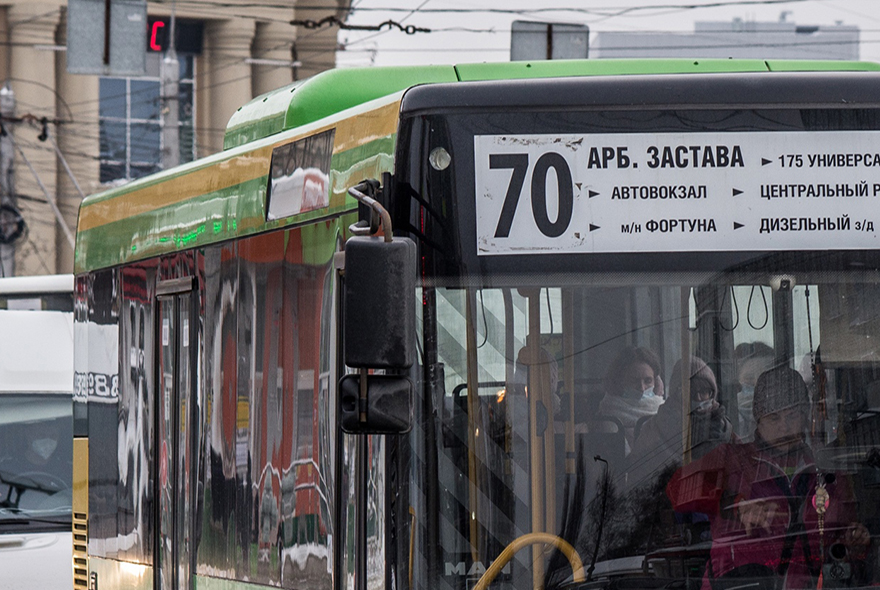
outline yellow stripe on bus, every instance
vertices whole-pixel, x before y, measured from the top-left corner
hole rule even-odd
[[[268,175],[272,151],[276,147],[334,127],[326,125],[261,148],[167,180],[110,198],[92,203],[86,203],[81,209],[77,228],[80,232],[184,202],[192,198],[231,187]],[[399,107],[399,97],[393,103],[368,111],[351,115],[336,124],[334,154],[343,152],[396,132]]]
[[[397,131],[398,118],[400,103],[399,98],[391,104],[341,120],[336,127],[334,154],[341,153],[378,139],[392,135]]]
[[[89,574],[90,570],[88,548],[89,533],[88,529],[89,513],[89,438],[75,437],[73,441],[72,498],[72,559],[73,571],[72,585],[75,590],[87,590],[89,586]]]
[[[267,173],[271,156],[272,147],[265,147],[244,155],[232,158],[207,167],[105,200],[86,205],[81,210],[78,223],[78,231],[82,232],[103,225],[156,210],[163,207],[180,203],[197,196],[231,187],[243,182],[257,178]]]

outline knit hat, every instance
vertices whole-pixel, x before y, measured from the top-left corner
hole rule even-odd
[[[807,405],[809,401],[809,396],[807,388],[803,379],[799,373],[793,369],[784,366],[768,370],[760,375],[755,386],[753,406],[753,414],[756,421],[767,415],[787,409],[802,405]]]
[[[702,359],[693,356],[689,358],[690,364],[689,369],[691,382],[690,389],[693,395],[693,390],[701,384],[712,390],[712,399],[717,399],[718,388],[715,375],[711,369]],[[683,386],[682,379],[682,360],[679,360],[674,367],[671,376],[671,380],[669,384],[670,398],[681,394]]]

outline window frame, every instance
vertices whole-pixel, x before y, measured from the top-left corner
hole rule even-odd
[[[123,117],[106,115],[103,113],[106,101],[99,90],[99,135],[101,147],[99,155],[100,170],[99,175],[101,184],[110,184],[122,181],[128,181],[162,170],[161,157],[164,150],[163,137],[164,122],[161,116],[161,101],[164,91],[162,69],[164,65],[165,51],[147,54],[147,69],[149,73],[144,76],[102,76],[99,81],[103,86],[104,80],[121,80],[124,84],[124,106],[125,112]],[[178,96],[181,100],[178,124],[182,139],[188,130],[191,135],[190,150],[181,149],[181,163],[192,161],[198,157],[195,139],[196,103],[196,54],[178,53],[181,71]],[[156,118],[140,118],[133,116],[133,104],[132,87],[138,83],[158,83]],[[155,126],[159,133],[158,148],[155,161],[141,160],[132,160],[133,152],[148,150],[152,148],[133,149],[133,139],[132,128],[139,125]],[[124,124],[124,149],[118,151],[124,152],[124,159],[112,157],[119,144],[110,146],[105,150],[104,143],[109,139],[104,127],[105,123]],[[118,100],[123,97],[115,95],[109,98]],[[121,177],[113,169],[122,169]],[[188,93],[183,91],[187,87],[191,89]],[[189,116],[182,116],[189,109]],[[184,77],[185,72],[190,76]],[[153,96],[146,99],[153,100]]]

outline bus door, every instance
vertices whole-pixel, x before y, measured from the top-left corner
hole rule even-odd
[[[158,450],[156,528],[157,533],[155,590],[187,590],[191,588],[193,533],[194,479],[196,475],[193,416],[195,366],[197,358],[194,345],[193,280],[188,279],[161,281],[157,289],[160,346],[157,366],[160,397],[157,410]]]

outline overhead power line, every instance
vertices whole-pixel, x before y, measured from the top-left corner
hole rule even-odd
[[[376,25],[353,25],[339,19],[335,16],[328,16],[316,21],[311,19],[290,20],[290,25],[301,26],[307,29],[319,29],[325,25],[330,26],[337,25],[340,29],[347,30],[378,31],[395,28],[409,35],[419,32],[430,33],[431,29],[423,28],[412,25],[404,25],[393,20],[388,20]]]
[[[816,1],[814,0],[715,0],[703,3],[693,2],[672,3],[657,5],[634,4],[629,6],[613,5],[587,8],[567,6],[546,6],[539,8],[518,9],[486,8],[475,7],[469,8],[418,8],[418,13],[484,13],[507,14],[529,14],[553,12],[573,12],[606,16],[610,13],[617,15],[633,12],[642,12],[656,10],[685,10],[737,6],[795,4]],[[290,9],[291,5],[281,3],[273,4],[258,2],[251,3],[196,0],[177,0],[177,6],[190,6],[203,8],[209,6],[220,8],[267,8]],[[349,10],[353,13],[360,12],[396,12],[413,13],[413,8],[394,6],[382,6],[364,7],[359,5],[348,8],[342,7],[343,11]],[[329,10],[326,5],[297,4],[295,8],[299,10]],[[169,4],[170,0],[160,1],[159,4]]]

